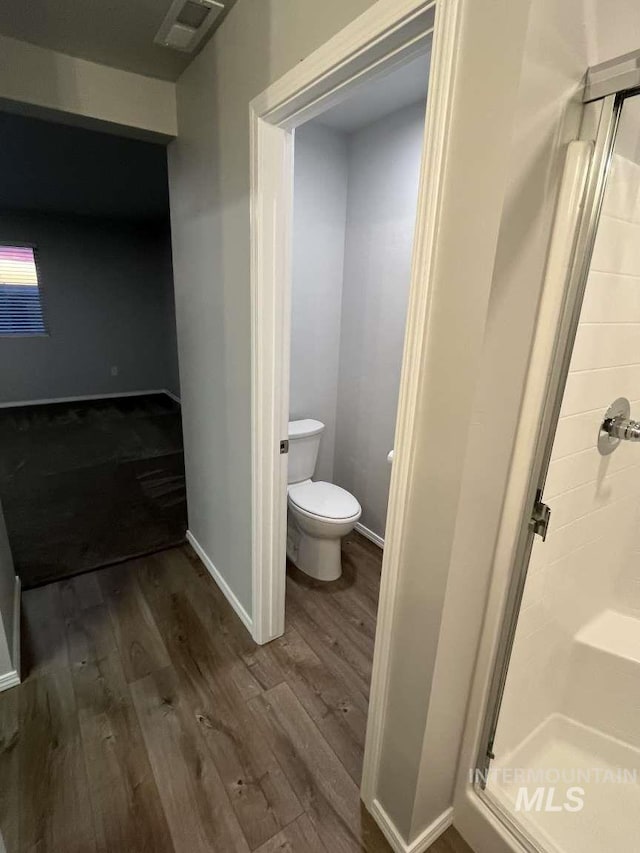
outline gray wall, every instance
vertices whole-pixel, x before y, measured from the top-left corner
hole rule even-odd
[[[406,318],[425,108],[424,102],[401,109],[348,136],[313,122],[296,132],[290,410],[292,417],[315,417],[326,423],[316,477],[334,482],[353,492],[363,507],[362,524],[384,537],[390,475],[387,455],[393,446]]]
[[[291,322],[290,418],[294,419],[312,417],[321,420],[325,425],[316,472],[316,479],[332,481],[334,476],[334,453],[340,344],[340,333],[347,199],[347,143],[344,135],[316,123],[310,123],[296,131],[294,167],[293,270]]]
[[[0,402],[9,402],[165,388],[179,394],[171,257],[169,232],[167,226],[27,212],[19,214],[0,212],[0,242],[35,243],[48,337],[0,337]],[[111,377],[111,366],[118,366],[118,376]]]
[[[335,482],[355,494],[363,508],[361,523],[384,538],[391,468],[386,456],[393,447],[410,279],[410,270],[426,105],[422,102],[396,112],[349,136],[349,177],[343,294],[334,476]]]

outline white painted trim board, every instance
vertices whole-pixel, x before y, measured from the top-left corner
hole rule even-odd
[[[355,526],[355,530],[380,548],[384,550],[384,539],[369,528],[359,522]]]
[[[0,692],[7,690],[20,684],[20,661],[21,657],[20,644],[20,619],[21,583],[20,579],[16,574],[14,585],[13,612],[13,627],[12,636],[11,659],[13,669],[5,673],[0,676]]]
[[[0,692],[10,689],[20,684],[20,677],[18,671],[14,669],[0,676]]]
[[[378,800],[374,799],[372,803],[371,812],[393,850],[397,853],[423,853],[453,824],[453,808],[448,808],[429,825],[410,843],[406,841]]]
[[[105,393],[101,394],[72,396],[53,398],[46,398],[34,400],[4,402],[0,402],[0,409],[40,405],[88,401],[106,399],[164,394],[168,396],[176,402],[181,403],[180,398],[166,389],[153,389],[136,391]]]
[[[193,548],[226,598],[249,632],[253,634],[253,626],[252,619],[231,589],[227,582],[220,573],[204,549],[190,530],[186,530],[186,538]]]
[[[18,675],[18,680],[20,680],[21,662],[21,644],[20,640],[21,636],[21,578],[17,575],[15,577],[14,590],[13,613],[12,661],[14,669]]]

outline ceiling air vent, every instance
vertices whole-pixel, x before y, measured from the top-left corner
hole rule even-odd
[[[218,15],[224,10],[224,4],[215,0],[174,0],[154,40],[158,44],[186,52],[192,52],[210,29]]]

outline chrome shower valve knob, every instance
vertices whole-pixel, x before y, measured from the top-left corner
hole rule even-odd
[[[600,427],[597,446],[599,451],[602,455],[607,455],[617,448],[621,441],[640,442],[640,421],[630,419],[630,404],[628,398],[618,398],[609,408],[605,414],[604,419]]]

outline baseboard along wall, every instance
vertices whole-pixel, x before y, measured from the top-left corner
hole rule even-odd
[[[228,601],[247,629],[252,635],[253,629],[253,621],[251,617],[240,602],[196,538],[190,530],[187,530],[186,536],[187,540],[191,545]]]
[[[374,798],[371,810],[373,816],[395,853],[423,853],[453,824],[453,808],[448,808],[430,824],[410,843],[406,841],[378,800]]]
[[[21,583],[20,578],[15,575],[13,606],[13,629],[11,641],[11,657],[12,669],[0,676],[0,692],[7,690],[20,684],[20,660],[21,656],[20,641],[20,618],[21,610],[20,606],[21,596]]]
[[[85,395],[18,401],[4,402],[0,402],[0,409],[29,406],[77,402],[128,397],[144,396],[160,394],[164,394],[170,397],[171,399],[180,404],[181,401],[179,397],[167,389],[153,389],[147,390],[107,393],[92,395]]]
[[[380,548],[384,548],[384,539],[380,536],[359,522],[355,526],[355,530],[375,544]]]

